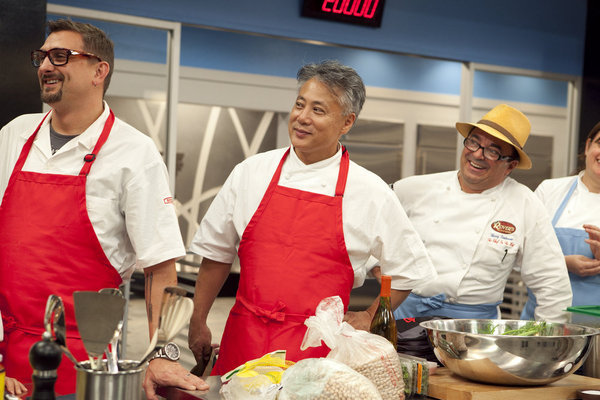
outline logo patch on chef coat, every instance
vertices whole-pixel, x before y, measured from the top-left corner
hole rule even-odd
[[[490,245],[501,249],[504,248],[513,248],[516,246],[514,234],[516,230],[516,226],[510,222],[504,221],[499,220],[491,223],[490,227],[496,232],[490,232],[490,235],[487,239]]]
[[[172,197],[167,197],[163,199],[164,204],[173,204],[173,202],[174,202]]]
[[[491,224],[492,229],[502,234],[512,234],[516,231],[516,227],[512,223],[505,221],[496,221]]]

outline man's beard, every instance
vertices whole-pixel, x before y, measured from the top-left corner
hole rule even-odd
[[[51,104],[60,101],[62,97],[62,88],[58,91],[53,93],[45,93],[42,89],[41,94],[41,101],[47,104]]]
[[[58,102],[62,99],[62,84],[64,81],[64,77],[61,73],[57,72],[58,73],[44,75],[40,83],[41,89],[40,93],[41,101],[47,104],[50,104]],[[43,82],[46,79],[55,79],[61,81],[61,86],[58,91],[54,92],[45,92]]]

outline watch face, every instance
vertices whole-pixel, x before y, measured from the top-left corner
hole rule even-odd
[[[169,359],[174,360],[178,360],[180,355],[180,351],[178,346],[174,343],[169,343],[165,344],[164,351],[165,353]]]

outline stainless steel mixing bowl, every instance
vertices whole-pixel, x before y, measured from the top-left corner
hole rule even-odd
[[[450,319],[425,321],[419,324],[427,330],[429,340],[433,347],[437,358],[451,371],[465,378],[480,382],[507,385],[544,385],[560,379],[574,372],[584,361],[590,351],[594,336],[600,334],[600,329],[571,324],[548,323],[541,336],[513,336],[501,335],[508,330],[522,328],[528,321],[514,320]],[[495,326],[493,334],[486,334],[490,326]]]

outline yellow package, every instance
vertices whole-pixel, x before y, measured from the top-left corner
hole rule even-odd
[[[286,369],[295,363],[285,359],[286,354],[285,350],[277,350],[261,357],[247,362],[232,370],[221,377],[221,381],[223,385],[220,392],[226,400],[233,399],[256,399],[264,400],[275,399],[280,387],[281,377]]]
[[[5,377],[5,370],[2,364],[2,356],[0,353],[0,399],[4,399]],[[1,323],[1,319],[0,321]]]
[[[223,375],[221,378],[223,385],[220,392],[226,399],[252,399],[254,398],[264,400],[271,399],[275,399],[279,390],[281,378],[284,371],[295,363],[286,359],[286,350],[278,350],[267,354],[257,359],[251,360]]]

